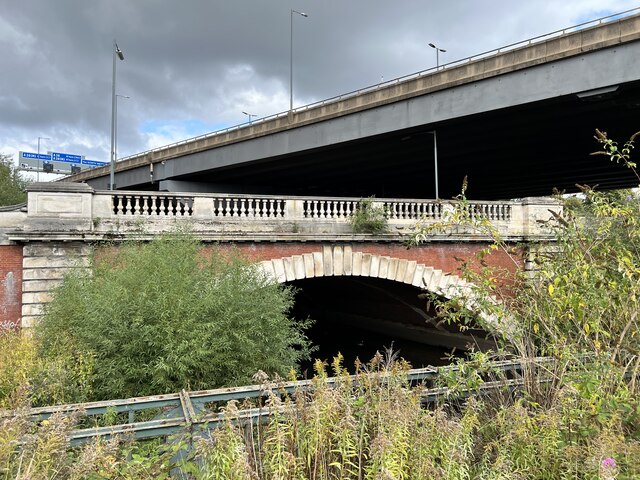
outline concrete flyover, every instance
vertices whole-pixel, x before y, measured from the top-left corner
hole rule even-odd
[[[623,140],[640,128],[636,123],[640,109],[640,16],[633,16],[570,32],[427,72],[305,107],[258,122],[131,156],[117,163],[116,186],[121,189],[341,196],[369,196],[413,198],[433,198],[435,192],[433,130],[437,132],[440,196],[447,199],[457,194],[465,174],[470,178],[469,194],[479,200],[551,194],[552,188],[575,190],[575,183],[598,184],[603,188],[635,185],[635,179],[625,169],[588,154],[599,148],[592,138],[595,127],[605,130],[613,137]],[[108,167],[69,177],[73,181],[84,181],[98,189],[108,188]]]

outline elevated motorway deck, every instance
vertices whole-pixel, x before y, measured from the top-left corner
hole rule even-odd
[[[469,177],[471,197],[479,199],[498,199],[550,194],[553,188],[574,191],[576,182],[610,188],[637,185],[637,180],[629,171],[602,158],[588,155],[599,147],[592,137],[596,127],[623,141],[640,128],[640,41],[640,14],[559,32],[433,69],[236,127],[128,157],[118,162],[115,183],[119,189],[307,195],[323,195],[434,198],[436,179],[433,131],[437,140],[437,181],[441,198],[457,195],[464,176]],[[107,167],[71,176],[67,180],[87,183],[97,189],[108,189],[109,171]]]

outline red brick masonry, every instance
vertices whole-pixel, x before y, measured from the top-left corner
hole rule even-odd
[[[15,329],[19,328],[22,309],[22,276],[23,254],[23,247],[14,245],[0,245],[0,330],[7,329]]]
[[[471,259],[481,250],[487,247],[487,244],[479,243],[455,243],[451,242],[435,243],[428,243],[408,249],[404,245],[387,243],[366,243],[348,243],[352,248],[352,252],[360,252],[409,260],[414,260],[419,264],[442,270],[443,272],[456,274],[460,265],[456,259]],[[253,261],[262,261],[321,251],[324,243],[307,242],[285,243],[240,243],[233,245],[247,259]],[[517,268],[524,269],[524,264],[521,255],[517,252],[511,257],[501,250],[497,250],[486,259],[488,264],[495,267],[502,267],[512,271]],[[517,264],[512,260],[516,258]]]

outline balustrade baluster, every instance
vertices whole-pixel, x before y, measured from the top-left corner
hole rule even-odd
[[[394,202],[386,204],[386,208],[387,214],[389,219],[395,219],[399,218],[399,212],[400,212],[402,208],[402,204],[397,202]]]

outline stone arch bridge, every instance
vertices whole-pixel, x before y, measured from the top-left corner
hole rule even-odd
[[[386,234],[355,234],[348,221],[361,199],[353,198],[300,197],[285,196],[103,191],[96,191],[85,184],[33,184],[29,190],[27,205],[0,210],[0,322],[5,327],[31,327],[42,314],[43,306],[51,299],[51,290],[60,283],[67,270],[84,266],[92,250],[104,243],[136,238],[144,240],[185,225],[205,243],[238,250],[249,260],[257,263],[266,274],[281,283],[319,282],[323,280],[357,281],[361,288],[365,283],[377,299],[388,289],[379,287],[380,282],[388,282],[445,296],[470,286],[457,275],[457,258],[470,258],[492,240],[487,234],[454,224],[447,231],[431,236],[420,246],[407,249],[403,240],[415,225],[443,222],[455,204],[447,201],[400,199],[375,199],[374,203],[385,209],[389,226]],[[489,220],[493,228],[509,242],[525,244],[524,254],[516,260],[499,251],[489,261],[510,268],[527,268],[526,246],[551,240],[550,232],[543,224],[560,205],[548,198],[529,198],[518,201],[494,202],[469,202],[465,207],[471,217]],[[418,324],[428,318],[423,315],[411,324],[390,326],[388,321],[376,322],[378,331],[403,330],[406,337],[426,336]],[[428,336],[450,345],[461,345],[461,340],[449,332],[431,332]],[[414,313],[418,308],[391,292],[391,300],[406,304]]]

